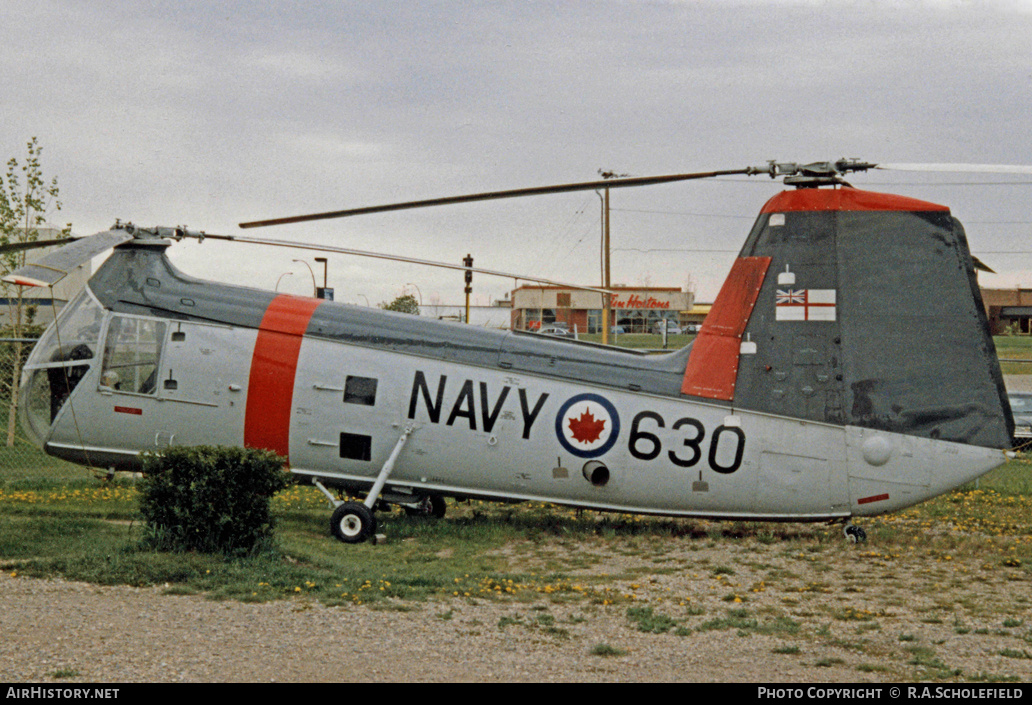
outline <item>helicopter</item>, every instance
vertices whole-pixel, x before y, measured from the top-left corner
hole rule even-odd
[[[399,259],[554,284],[534,277],[334,247],[118,222],[108,231],[77,240],[4,277],[13,284],[50,287],[78,264],[110,250],[110,255],[39,340],[24,367],[20,396],[20,418],[26,434],[50,455],[93,467],[138,471],[141,453],[180,444],[261,447],[278,453],[297,480],[319,487],[333,507],[329,531],[343,543],[360,543],[376,535],[376,509],[389,505],[443,517],[447,498],[543,502],[599,511],[729,520],[843,523],[846,538],[862,542],[866,531],[853,520],[903,509],[973,480],[1007,460],[1014,424],[975,276],[981,265],[970,253],[963,227],[945,205],[853,188],[843,177],[877,164],[845,159],[807,164],[769,162],[766,166],[651,177],[628,177],[409,202],[241,223],[245,228],[484,200],[638,186],[735,174],[782,177],[786,186],[764,204],[696,338],[682,350],[652,354],[513,331],[491,330],[334,302],[194,279],[173,266],[165,251],[183,239],[221,239]]]

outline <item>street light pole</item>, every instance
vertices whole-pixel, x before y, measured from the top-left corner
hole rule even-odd
[[[326,257],[315,257],[314,260],[318,263],[322,263],[324,271],[324,282],[322,288],[316,288],[316,297],[326,300],[334,300],[334,291],[328,287],[328,262]]]
[[[328,287],[328,262],[327,258],[323,257],[317,257],[313,260],[318,263],[322,263],[324,268],[324,282],[323,287],[324,289]]]
[[[416,289],[419,296],[419,303],[421,309],[423,304],[421,291],[417,285],[413,283],[408,283],[404,286],[411,286]]]
[[[304,264],[309,270],[311,275],[313,286],[313,296],[317,296],[317,289],[318,289],[313,269],[305,260],[299,259],[293,259],[292,262]]]
[[[277,280],[274,290],[277,291],[281,281],[285,276],[289,276],[293,275],[293,272],[283,272],[285,273],[281,274]]]

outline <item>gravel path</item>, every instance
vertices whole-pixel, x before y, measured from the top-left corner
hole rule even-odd
[[[499,620],[514,607],[487,603],[419,603],[413,611],[376,611],[363,607],[325,607],[312,602],[282,601],[260,604],[212,601],[196,596],[163,595],[159,588],[100,587],[64,581],[5,576],[0,576],[3,607],[0,617],[0,682],[296,682],[617,681],[676,681],[699,682],[756,681],[854,681],[870,679],[847,666],[854,657],[841,649],[843,664],[817,669],[805,661],[771,657],[772,641],[761,634],[739,639],[732,630],[680,637],[669,634],[644,634],[628,624],[622,608],[576,623],[568,623],[558,607],[549,610],[570,634],[561,638],[520,626],[499,628]],[[626,655],[602,656],[590,653],[595,645],[605,642],[626,650]]]
[[[0,682],[482,682],[747,682],[1032,681],[1032,585],[1027,568],[1012,555],[1020,540],[995,544],[989,536],[978,551],[944,552],[956,526],[903,529],[915,540],[892,551],[864,545],[721,540],[673,541],[616,551],[602,541],[512,544],[502,551],[514,569],[544,574],[560,553],[572,576],[613,575],[607,583],[624,596],[615,605],[583,596],[554,599],[531,591],[510,599],[448,597],[328,607],[305,595],[263,603],[216,601],[200,595],[172,595],[164,588],[103,587],[59,579],[26,578],[10,570],[0,574]],[[675,621],[661,633],[642,632],[631,611],[640,608]]]

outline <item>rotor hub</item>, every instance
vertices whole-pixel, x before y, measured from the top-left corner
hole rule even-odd
[[[847,173],[865,171],[876,167],[875,163],[864,162],[854,158],[842,158],[833,162],[817,162],[806,164],[792,162],[780,163],[773,160],[769,161],[767,167],[754,167],[752,173],[766,173],[772,178],[783,177],[784,184],[794,186],[798,188],[815,188],[821,186],[850,185],[841,177]]]

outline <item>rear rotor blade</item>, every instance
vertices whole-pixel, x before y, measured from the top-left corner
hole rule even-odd
[[[579,191],[640,186],[697,179],[712,178],[717,176],[758,173],[752,168],[679,174],[659,176],[619,178],[587,182],[573,183],[489,192],[389,204],[263,220],[239,223],[240,228],[252,228],[346,217],[367,214],[470,202],[532,196]]]
[[[611,293],[609,290],[516,273],[472,267],[468,267],[464,265],[355,249],[309,243],[301,243],[271,239],[257,238],[245,236],[204,234],[204,239],[223,240],[251,244],[256,244],[360,256],[469,272],[485,275],[502,277],[601,293]]]
[[[982,173],[1032,174],[1032,166],[1026,165],[982,164],[958,163],[899,163],[897,164],[878,164],[875,168],[885,170],[924,172]]]

